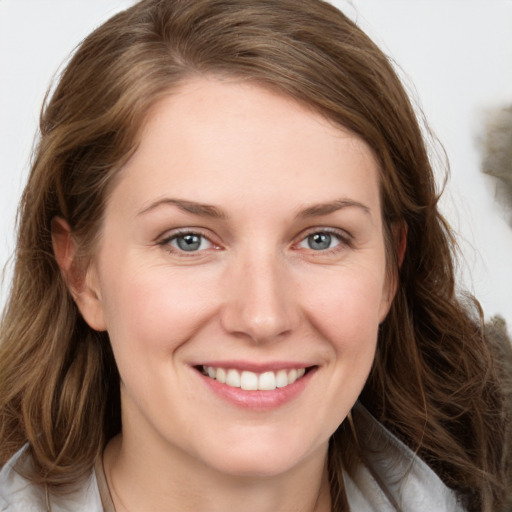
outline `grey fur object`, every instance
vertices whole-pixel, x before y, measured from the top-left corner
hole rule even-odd
[[[482,170],[484,173],[494,177],[498,180],[496,186],[496,196],[497,200],[508,208],[512,210],[512,105],[507,107],[497,110],[489,114],[487,122],[485,138],[483,142],[483,151]],[[512,225],[512,214],[508,220]]]

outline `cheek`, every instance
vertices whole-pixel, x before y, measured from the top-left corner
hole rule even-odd
[[[203,278],[197,280],[161,267],[145,268],[138,269],[132,265],[130,269],[119,267],[117,273],[106,274],[104,288],[108,292],[104,297],[108,333],[123,385],[123,407],[125,411],[149,410],[156,418],[161,412],[162,404],[173,403],[172,410],[179,407],[171,390],[177,388],[182,369],[175,355],[182,345],[185,345],[211,316],[208,306],[213,300],[198,288],[199,281],[204,282]],[[130,279],[118,279],[122,275],[128,275]]]
[[[307,304],[307,313],[311,321],[326,339],[330,340],[337,349],[346,350],[362,348],[361,344],[367,342],[374,345],[382,315],[383,308],[387,308],[386,292],[382,274],[373,272],[369,269],[364,271],[348,268],[338,272],[333,272],[331,278],[324,279],[321,286],[318,279],[315,286],[311,286]]]
[[[309,286],[310,292],[308,296],[306,313],[310,324],[320,335],[320,341],[325,349],[327,382],[323,391],[323,398],[317,405],[318,413],[324,417],[325,431],[330,435],[344,419],[361,393],[372,367],[376,350],[384,283],[380,272],[372,272],[368,266],[364,271],[354,267],[335,270],[329,280],[323,281],[316,275],[316,288]]]
[[[105,273],[103,302],[108,331],[114,348],[122,343],[123,347],[129,345],[134,349],[155,349],[159,351],[170,351],[189,337],[202,321],[208,317],[211,308],[215,301],[211,294],[211,287],[205,287],[203,283],[208,282],[208,277],[199,272],[173,272],[160,266],[139,268],[132,264],[129,269],[119,266],[115,272]]]

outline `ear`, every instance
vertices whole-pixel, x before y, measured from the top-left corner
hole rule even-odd
[[[396,249],[398,268],[401,268],[405,255],[407,244],[408,225],[404,222],[393,224],[392,228],[393,236]]]
[[[59,217],[54,217],[51,222],[52,240],[53,249],[56,261],[69,290],[83,317],[90,327],[98,331],[106,331],[106,324],[103,312],[103,306],[100,293],[97,272],[93,263],[84,268],[78,263],[76,242],[69,225],[65,220]]]
[[[397,291],[399,278],[398,277],[399,270],[403,262],[405,255],[407,244],[408,225],[404,222],[397,222],[392,225],[391,228],[396,257],[397,268],[394,267],[395,262],[392,263],[393,267],[386,279],[387,284],[386,285],[387,289],[386,298],[381,307],[380,318],[380,322],[383,322],[388,313]]]

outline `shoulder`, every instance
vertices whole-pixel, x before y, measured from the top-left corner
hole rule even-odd
[[[364,512],[390,512],[398,510],[406,510],[410,512],[464,512],[464,508],[460,505],[454,492],[446,486],[430,467],[381,424],[359,403],[353,408],[353,420],[358,439],[362,447],[364,461],[353,475],[344,475],[345,484],[348,500],[352,510]]]
[[[49,510],[53,512],[62,512],[72,510],[78,512],[101,512],[102,508],[94,471],[89,475],[73,493],[64,496],[48,495],[44,487],[33,484],[18,473],[17,469],[27,467],[30,463],[30,459],[26,453],[26,446],[15,454],[4,466],[0,472],[0,512],[45,512]],[[48,505],[47,500],[51,505],[51,510]]]

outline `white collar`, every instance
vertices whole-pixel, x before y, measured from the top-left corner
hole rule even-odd
[[[356,433],[362,447],[365,463],[360,465],[352,477],[344,473],[345,488],[350,509],[354,512],[394,512],[398,511],[409,512],[464,512],[464,508],[458,503],[456,494],[443,483],[430,467],[372,416],[361,404],[356,403],[352,411],[352,416]]]

